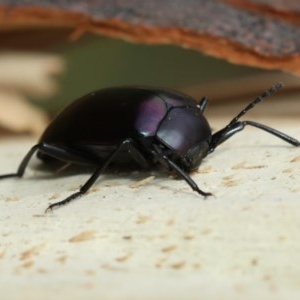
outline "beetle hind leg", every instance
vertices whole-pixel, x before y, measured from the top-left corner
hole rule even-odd
[[[0,175],[0,180],[5,178],[16,177],[22,177],[29,162],[33,155],[37,150],[41,148],[42,144],[37,144],[33,146],[25,156],[21,162],[18,168],[17,172],[13,173],[6,174]]]
[[[49,205],[45,211],[45,213],[51,211],[55,208],[65,205],[76,199],[80,197],[87,192],[105,170],[108,166],[118,154],[122,151],[124,147],[128,147],[132,151],[139,151],[132,146],[132,141],[131,139],[127,139],[122,142],[119,145],[114,151],[112,151],[105,161],[104,164],[98,167],[91,176],[80,189],[63,200]],[[146,165],[146,161],[145,161],[141,159],[140,161],[141,165]],[[96,161],[95,164],[97,163]]]

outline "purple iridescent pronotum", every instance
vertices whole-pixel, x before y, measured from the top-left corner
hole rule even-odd
[[[158,164],[173,172],[186,181],[193,190],[204,196],[208,196],[212,194],[202,191],[189,175],[190,171],[197,169],[204,158],[222,143],[248,125],[264,130],[295,146],[300,146],[299,141],[283,133],[262,124],[251,121],[238,121],[244,114],[258,103],[280,89],[283,85],[278,83],[249,104],[222,129],[212,134],[210,126],[203,114],[209,100],[205,96],[199,103],[189,96],[172,90],[144,87],[119,87],[109,88],[93,92],[80,98],[64,109],[45,130],[38,143],[32,147],[22,161],[16,173],[1,175],[0,179],[8,177],[22,177],[32,155],[37,151],[37,156],[46,163],[56,160],[81,165],[89,165],[96,168],[91,176],[79,190],[63,200],[48,206],[47,211],[59,206],[66,204],[87,192],[97,179],[112,162],[120,165],[124,163],[129,164],[135,163],[142,168],[151,168]]]

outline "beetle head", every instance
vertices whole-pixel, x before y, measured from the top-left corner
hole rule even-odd
[[[198,107],[182,106],[178,107],[172,107],[161,122],[156,133],[157,138],[162,144],[168,148],[172,158],[172,160],[185,170],[189,171],[198,167],[203,159],[208,153],[210,138],[211,140],[211,129],[206,119],[201,112]]]

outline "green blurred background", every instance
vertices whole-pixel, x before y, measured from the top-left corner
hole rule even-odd
[[[169,45],[153,45],[137,44],[114,39],[106,38],[97,36],[87,35],[78,41],[66,43],[50,51],[60,55],[65,59],[66,65],[66,71],[59,79],[61,87],[60,92],[50,101],[44,104],[50,111],[54,112],[60,107],[72,101],[78,97],[93,90],[109,86],[122,85],[148,85],[161,86],[179,89],[186,86],[215,82],[219,80],[238,77],[242,75],[262,72],[261,70],[253,68],[234,65],[222,60],[203,55],[199,52],[192,50]],[[206,94],[204,89],[203,94]]]

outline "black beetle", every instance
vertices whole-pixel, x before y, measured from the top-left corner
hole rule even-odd
[[[117,163],[134,161],[143,168],[152,167],[160,163],[168,170],[174,172],[188,183],[193,190],[204,196],[212,195],[201,190],[188,174],[191,171],[198,168],[203,158],[234,134],[244,129],[247,124],[268,132],[295,146],[300,146],[299,141],[283,133],[262,124],[251,121],[238,121],[242,116],[265,98],[280,89],[283,85],[278,83],[258,97],[247,106],[222,129],[212,134],[210,126],[203,114],[209,100],[204,96],[199,103],[189,96],[181,93],[166,89],[137,87],[120,87],[108,88],[93,92],[80,98],[65,108],[46,129],[37,144],[31,148],[20,164],[16,173],[1,175],[0,179],[10,177],[22,177],[30,159],[37,150],[37,156],[45,162],[53,160],[57,160],[80,165],[89,165],[95,167],[95,171],[80,189],[62,201],[49,205],[45,212],[69,202],[87,192],[112,161]]]

